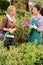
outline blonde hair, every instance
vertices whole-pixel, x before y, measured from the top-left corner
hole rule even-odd
[[[15,10],[15,6],[11,5],[7,8],[7,13],[9,14],[14,8]]]

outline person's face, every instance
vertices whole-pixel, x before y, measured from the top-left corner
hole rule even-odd
[[[11,15],[14,16],[16,13],[16,9],[15,8],[11,11]]]
[[[36,15],[40,12],[36,9],[38,8],[33,7],[33,11],[32,11],[34,15]]]

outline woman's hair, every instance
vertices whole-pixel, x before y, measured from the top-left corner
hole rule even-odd
[[[43,16],[43,8],[41,8],[40,14]]]
[[[34,5],[35,8],[39,11],[40,11],[40,13],[43,17],[43,8],[39,5]]]
[[[15,7],[16,6],[10,5],[7,9],[7,13],[9,14]]]
[[[34,6],[39,12],[41,10],[41,6],[39,5],[34,5]]]

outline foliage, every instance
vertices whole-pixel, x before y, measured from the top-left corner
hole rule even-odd
[[[30,21],[31,17],[31,13],[24,10],[17,9],[16,20],[17,25],[17,29],[15,33],[14,32],[15,40],[15,41],[22,42],[20,43],[25,42],[26,42],[27,38],[27,33],[24,32],[22,26],[23,21],[25,20]]]
[[[6,0],[0,0],[0,9],[2,10],[6,10],[9,4],[10,3]]]
[[[0,8],[0,15],[5,15],[5,11],[3,9],[3,12]]]
[[[30,43],[25,44],[27,43],[23,43],[23,44],[16,46],[11,47],[13,46],[11,46],[9,51],[5,48],[4,47],[0,49],[0,65],[43,65],[43,46],[39,45],[40,46],[35,45],[37,44],[33,45]],[[36,41],[35,43],[37,43]]]
[[[9,4],[10,3],[6,0],[0,0],[0,15],[4,15],[5,14],[5,10],[7,10],[7,8]]]
[[[34,3],[35,1],[35,3],[40,5],[43,6],[43,0],[33,0]]]
[[[18,9],[17,8],[16,13],[17,13],[16,18],[17,16],[19,20],[20,19],[25,20],[23,19],[30,20],[31,18],[31,12],[28,12],[24,10]]]
[[[22,4],[21,3],[22,0],[19,1],[20,0],[16,0],[18,1],[17,7],[17,9],[21,9]]]

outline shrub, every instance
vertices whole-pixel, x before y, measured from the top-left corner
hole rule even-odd
[[[15,33],[14,34],[16,43],[17,42],[21,42],[20,43],[28,41],[27,40],[27,38],[28,34],[23,31],[22,26],[23,21],[25,20],[29,21],[31,18],[31,13],[24,10],[17,9],[16,13],[17,11],[16,17],[17,29]]]
[[[39,5],[43,6],[43,0],[38,0],[40,1],[36,0],[37,1],[34,0],[32,1],[36,4],[40,4]]]
[[[37,46],[35,45],[37,44],[33,45],[30,43],[31,44],[27,43],[28,44],[23,43],[23,44],[16,46],[11,47],[13,46],[11,46],[9,51],[5,48],[0,49],[0,65],[43,65],[43,46],[39,45],[41,46]],[[36,43],[36,42],[35,41],[35,43]]]
[[[10,3],[6,0],[0,0],[0,8],[2,11],[7,9],[7,8],[9,4]]]
[[[5,14],[5,10],[7,10],[8,5],[9,7],[9,2],[6,0],[0,0],[0,15],[4,15]]]

